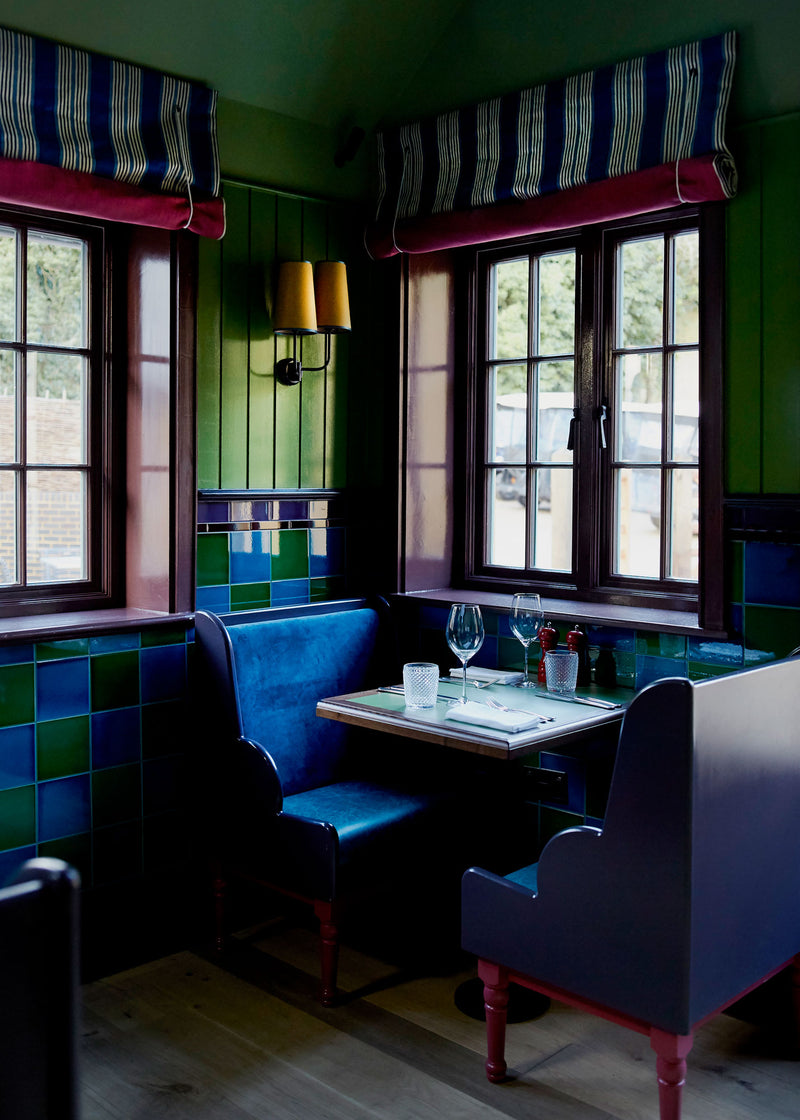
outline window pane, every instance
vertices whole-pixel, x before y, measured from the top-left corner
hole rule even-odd
[[[674,342],[680,344],[696,344],[699,339],[699,237],[697,230],[674,237],[675,292],[674,305]]]
[[[85,473],[77,471],[30,471],[27,476],[27,575],[29,584],[67,582],[87,578],[86,520],[87,512]]]
[[[619,399],[619,417],[617,459],[630,462],[660,462],[662,441],[662,354],[643,355],[626,355],[618,357]]]
[[[12,352],[0,352],[0,462],[7,463],[12,463],[16,461],[16,396],[15,357]]]
[[[697,350],[674,353],[673,366],[673,404],[672,459],[697,463],[699,448],[699,356]]]
[[[536,456],[538,460],[572,462],[572,452],[566,448],[574,404],[574,365],[572,361],[558,362],[544,362],[537,365],[538,388],[538,404],[536,446]]]
[[[29,342],[37,342],[61,346],[85,347],[87,334],[85,291],[87,259],[86,244],[82,240],[41,233],[30,232],[28,244],[27,290],[27,337]]]
[[[528,353],[528,296],[529,262],[527,257],[499,263],[492,268],[494,300],[493,330],[489,357],[504,358],[514,358],[525,357]]]
[[[543,256],[539,261],[539,332],[538,353],[542,355],[566,355],[574,352],[575,327],[575,251]]]
[[[524,470],[499,469],[489,472],[488,515],[487,522],[488,563],[506,567],[525,568],[525,526],[526,478]]]
[[[16,273],[17,265],[17,243],[15,230],[0,226],[0,338],[7,341],[17,341],[16,317],[17,289]]]
[[[490,452],[496,460],[506,462],[525,462],[527,443],[526,425],[527,417],[526,366],[516,365],[495,370],[492,375],[490,421],[491,427],[489,443]]]
[[[27,375],[27,459],[30,463],[77,464],[85,462],[86,429],[86,368],[84,359],[77,355],[45,354],[28,351]]]
[[[568,469],[545,469],[536,470],[537,482],[534,548],[534,567],[562,571],[572,571],[572,525],[573,515],[572,492],[572,471]]]
[[[614,570],[616,574],[647,578],[660,578],[660,471],[655,469],[635,468],[624,468],[616,471],[616,515],[614,561]]]
[[[16,534],[17,518],[16,473],[11,471],[0,471],[0,585],[9,585],[17,582],[17,538]]]
[[[624,242],[619,248],[618,267],[618,317],[618,345],[622,348],[658,346],[662,345],[663,322],[664,242],[662,237]]]
[[[670,472],[672,489],[671,500],[672,514],[670,561],[670,574],[673,578],[694,581],[698,580],[698,527],[699,523],[698,492],[698,470],[683,469]]]

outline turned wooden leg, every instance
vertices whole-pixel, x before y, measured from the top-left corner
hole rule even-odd
[[[215,916],[215,928],[214,947],[217,953],[223,953],[225,946],[225,901],[227,885],[222,869],[221,861],[213,861],[211,866]]]
[[[320,924],[321,1000],[323,1006],[331,1006],[335,1003],[339,945],[334,903],[317,900],[314,904],[314,910]]]
[[[686,1058],[693,1045],[693,1034],[682,1036],[661,1031],[653,1028],[650,1033],[651,1046],[657,1055],[657,1073],[659,1092],[660,1120],[681,1120],[682,1092],[686,1077]]]
[[[505,1037],[509,991],[508,970],[485,961],[478,961],[478,973],[484,984],[484,1000],[487,1034],[487,1052],[486,1073],[490,1082],[500,1082],[506,1077],[507,1065],[504,1057]]]

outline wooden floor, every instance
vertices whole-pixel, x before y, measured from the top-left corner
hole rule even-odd
[[[439,966],[414,973],[352,948],[343,949],[340,980],[347,996],[337,1008],[323,1010],[315,1000],[316,940],[311,931],[278,923],[238,938],[223,967],[189,950],[84,986],[82,1030],[83,1120],[361,1120],[374,1117],[384,1120],[500,1120],[505,1117],[539,1120],[656,1120],[657,1102],[653,1057],[646,1038],[557,1004],[538,1020],[509,1025],[507,1055],[514,1077],[502,1085],[490,1085],[483,1074],[484,1026],[456,1009],[453,996],[458,983],[475,973]],[[800,1117],[800,1065],[776,1030],[722,1015],[700,1031],[690,1058],[683,1120],[779,1120]]]

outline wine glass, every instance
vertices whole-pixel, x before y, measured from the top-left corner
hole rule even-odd
[[[529,679],[528,666],[529,645],[535,639],[543,621],[543,612],[540,594],[518,593],[513,596],[510,620],[510,626],[513,633],[522,644],[524,649],[524,678],[520,683],[520,687],[535,687],[535,682]]]
[[[456,703],[467,703],[466,691],[467,679],[467,663],[480,648],[484,639],[484,626],[479,605],[463,604],[452,604],[446,628],[446,640],[451,650],[461,662],[463,671],[462,696]]]

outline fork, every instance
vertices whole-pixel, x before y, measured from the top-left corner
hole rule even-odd
[[[513,709],[504,705],[492,698],[487,698],[486,705],[497,710],[508,712],[514,712],[529,715],[537,715],[540,720],[544,722],[555,722],[555,717],[542,716],[538,713],[524,711],[520,709]]]

